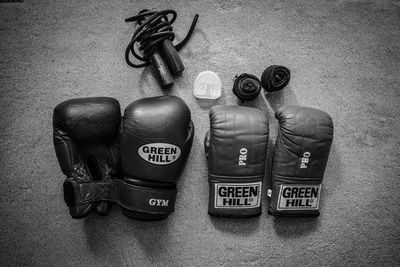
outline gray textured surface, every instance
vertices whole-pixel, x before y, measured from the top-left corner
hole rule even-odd
[[[100,266],[137,265],[175,266],[320,265],[397,265],[400,260],[399,167],[400,99],[399,85],[400,1],[179,1],[126,1],[27,1],[23,3],[0,3],[0,80],[1,125],[0,142],[1,163],[0,210],[0,265],[61,266],[67,265]],[[69,98],[104,95],[116,97],[124,108],[134,99],[163,94],[154,80],[150,69],[132,69],[126,66],[122,53],[135,28],[122,20],[148,7],[175,8],[179,16],[174,26],[179,38],[184,36],[195,13],[200,15],[198,26],[190,42],[180,53],[187,68],[170,93],[181,97],[190,105],[196,130],[193,148],[179,185],[176,212],[165,221],[144,223],[125,218],[117,206],[106,218],[93,215],[83,220],[72,220],[63,201],[61,187],[64,178],[57,163],[52,142],[52,111],[56,104]],[[246,72],[258,75],[270,64],[283,64],[292,70],[292,79],[289,86],[281,93],[268,98],[270,104],[264,105],[260,100],[253,103],[266,111],[271,119],[270,152],[276,136],[277,124],[273,117],[273,110],[285,103],[317,107],[330,113],[335,123],[335,136],[323,185],[323,198],[320,217],[315,219],[275,218],[266,214],[267,198],[263,199],[263,216],[244,220],[210,218],[207,214],[207,173],[202,144],[204,134],[208,127],[208,108],[214,104],[235,104],[236,100],[231,91],[234,75]],[[197,74],[205,69],[218,72],[223,84],[223,97],[216,103],[197,101],[192,94],[192,85]]]

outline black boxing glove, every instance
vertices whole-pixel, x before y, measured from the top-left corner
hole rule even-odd
[[[94,97],[90,98],[71,99],[60,104],[54,109],[53,122],[53,137],[56,154],[62,171],[67,177],[63,185],[65,201],[69,208],[70,213],[73,218],[82,218],[86,216],[93,210],[100,215],[105,215],[109,212],[111,203],[104,200],[109,197],[98,196],[108,190],[108,183],[112,182],[117,174],[119,165],[119,147],[117,138],[120,125],[121,115],[119,102],[115,98],[101,97]]]
[[[205,143],[205,152],[208,160],[209,180],[209,205],[208,212],[210,215],[223,217],[246,217],[257,216],[261,214],[261,197],[263,177],[265,173],[266,155],[267,150],[269,129],[267,117],[262,111],[255,108],[239,106],[213,106],[210,111],[210,131],[206,132]]]
[[[268,193],[271,198],[269,208],[269,214],[275,215],[296,216],[319,216],[319,202],[321,191],[321,185],[328,158],[333,136],[333,123],[331,117],[325,112],[317,109],[297,106],[283,106],[276,112],[275,117],[278,119],[280,127],[275,146],[273,163],[272,168],[272,187]]]
[[[124,185],[120,187],[119,199],[124,214],[132,218],[142,220],[155,220],[164,219],[173,211],[177,192],[176,183],[184,166],[190,152],[193,140],[194,130],[189,108],[182,99],[174,96],[161,96],[141,99],[133,102],[124,110],[123,127],[121,137],[121,165]]]

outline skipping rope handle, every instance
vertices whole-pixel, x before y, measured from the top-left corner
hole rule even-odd
[[[169,71],[174,75],[180,74],[185,68],[181,59],[177,51],[170,40],[168,39],[164,39],[158,47],[158,49],[164,60],[167,63]]]
[[[128,46],[125,53],[125,58],[128,65],[132,67],[139,68],[152,64],[159,79],[160,85],[163,89],[171,87],[173,84],[173,79],[172,75],[180,74],[185,68],[177,51],[188,41],[193,31],[199,17],[197,13],[193,20],[190,30],[183,40],[175,46],[171,43],[174,39],[175,35],[172,30],[172,23],[176,20],[177,13],[173,10],[153,11],[143,10],[136,16],[124,20],[127,22],[137,22],[139,26],[136,30],[129,45]],[[131,62],[129,56],[131,53],[137,59],[145,63],[135,64]],[[135,42],[139,43],[138,49],[142,52],[143,56],[138,55],[135,50]],[[172,19],[168,19],[168,15],[172,15]]]
[[[150,57],[150,62],[152,63],[155,73],[157,74],[161,89],[165,89],[170,88],[173,84],[174,83],[173,78],[166,63],[163,59],[163,57],[160,52],[159,50],[155,50],[151,56]]]

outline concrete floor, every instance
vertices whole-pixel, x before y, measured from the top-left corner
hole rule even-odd
[[[400,105],[400,2],[343,0],[329,1],[63,1],[27,1],[20,3],[0,3],[0,88],[1,92],[0,137],[1,168],[0,205],[0,266],[61,266],[270,266],[355,266],[398,265],[400,261],[400,215],[399,211],[400,169]],[[112,96],[120,100],[122,109],[135,99],[164,94],[153,77],[151,69],[132,69],[124,62],[124,51],[134,29],[133,25],[124,22],[124,18],[134,15],[142,8],[172,8],[178,11],[178,18],[174,25],[179,40],[183,38],[195,13],[200,15],[199,22],[191,40],[180,53],[186,69],[169,94],[180,96],[190,105],[196,130],[193,148],[180,181],[175,213],[166,220],[158,222],[139,222],[125,217],[116,205],[108,217],[92,215],[82,220],[71,220],[62,196],[62,183],[64,179],[57,162],[52,141],[52,111],[58,103],[71,98],[93,96]],[[332,115],[335,125],[335,135],[323,185],[321,216],[317,218],[275,218],[267,214],[267,200],[264,194],[262,216],[250,219],[214,219],[207,215],[208,188],[206,164],[203,147],[203,138],[208,126],[208,109],[215,104],[237,104],[236,98],[231,92],[234,76],[246,72],[261,76],[262,71],[271,64],[283,64],[291,70],[292,78],[288,87],[278,94],[267,97],[268,105],[259,99],[249,104],[265,110],[270,118],[270,147],[267,160],[269,165],[278,126],[272,111],[282,104],[295,104],[320,108]],[[219,74],[223,85],[223,96],[216,102],[197,101],[191,92],[198,72],[211,69]]]

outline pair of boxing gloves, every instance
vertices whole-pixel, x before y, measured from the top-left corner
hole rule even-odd
[[[123,118],[121,116],[120,104],[116,99],[107,97],[100,97],[73,99],[61,103],[54,109],[53,122],[53,137],[57,157],[62,171],[67,177],[63,184],[64,198],[66,203],[73,218],[83,218],[93,211],[100,215],[108,215],[112,202],[120,204],[124,214],[135,219],[144,220],[157,220],[166,218],[174,209],[176,193],[176,182],[182,170],[191,149],[194,133],[194,128],[191,118],[189,109],[183,100],[177,97],[169,96],[146,98],[135,101],[126,107]]]
[[[208,211],[212,216],[229,217],[249,217],[261,215],[262,186],[266,168],[266,159],[269,135],[269,124],[265,113],[256,108],[237,106],[213,106],[210,111],[210,131],[206,132],[205,143],[205,149],[208,161],[210,194]],[[270,197],[268,213],[272,215],[289,216],[318,216],[322,182],[333,137],[333,125],[331,117],[325,112],[317,109],[297,106],[283,106],[274,114],[279,123],[279,129],[273,153],[271,181],[268,191],[268,197]]]
[[[174,209],[177,182],[191,149],[194,133],[194,129],[189,109],[182,99],[171,96],[164,96],[141,99],[133,102],[125,109],[123,119],[120,113],[120,105],[116,99],[104,97],[72,99],[59,104],[54,111],[53,121],[55,150],[62,171],[67,177],[63,185],[65,201],[73,218],[83,218],[93,211],[100,215],[108,215],[112,201],[120,205],[124,214],[135,219],[144,220],[157,220],[166,218]],[[208,161],[210,190],[209,214],[216,216],[231,217],[248,217],[261,215],[261,197],[268,142],[268,121],[264,113],[254,108],[234,106],[215,106],[210,111],[210,130],[205,137],[205,150]],[[272,175],[272,191],[269,212],[274,215],[286,215],[315,216],[319,214],[318,207],[322,179],[326,164],[332,139],[333,129],[331,118],[324,112],[314,109],[291,106],[280,108],[276,115],[280,123],[280,130],[275,147]]]

